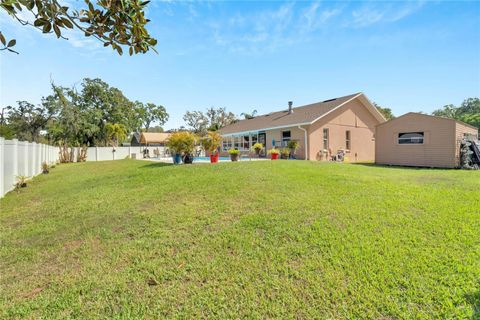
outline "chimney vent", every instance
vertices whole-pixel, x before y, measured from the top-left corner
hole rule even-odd
[[[292,114],[293,113],[293,109],[292,108],[293,103],[294,102],[290,101],[288,103],[288,114]]]

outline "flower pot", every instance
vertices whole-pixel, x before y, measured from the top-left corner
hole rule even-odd
[[[217,163],[219,159],[219,154],[217,153],[215,154],[210,154],[210,162],[213,163]]]
[[[230,155],[231,161],[238,161],[239,155],[240,154],[232,154]]]
[[[271,160],[277,160],[279,158],[279,154],[273,154],[272,152],[271,156]]]
[[[172,156],[173,162],[175,164],[180,164],[182,160],[181,158],[181,154],[174,154],[176,155]]]
[[[49,172],[49,170],[43,170],[42,173],[44,174],[48,174]]]
[[[183,159],[182,159],[184,164],[192,164],[193,162],[193,156],[189,154],[185,154],[183,157]]]

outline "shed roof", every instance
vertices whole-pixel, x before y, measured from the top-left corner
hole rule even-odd
[[[467,126],[474,129],[479,129],[474,126],[458,120],[451,118],[439,116],[425,114],[423,113],[413,112],[409,112],[403,115],[387,121],[379,124],[376,126],[381,126],[387,124],[388,124],[404,117],[408,116],[427,117],[435,119],[453,121],[460,124]]]
[[[170,135],[170,133],[158,133],[146,132],[142,132],[140,138],[140,143],[143,144],[162,143],[166,142]]]

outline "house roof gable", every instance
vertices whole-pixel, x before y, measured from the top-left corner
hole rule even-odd
[[[268,130],[303,125],[309,125],[319,120],[328,114],[333,112],[347,103],[357,98],[361,98],[362,104],[366,106],[369,111],[375,116],[377,120],[381,122],[386,121],[381,114],[371,103],[363,93],[356,93],[345,96],[326,100],[321,102],[293,108],[293,112],[289,114],[287,109],[263,115],[250,119],[241,120],[225,127],[220,130],[221,135],[225,135],[255,131]]]

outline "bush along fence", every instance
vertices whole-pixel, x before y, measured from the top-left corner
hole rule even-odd
[[[58,147],[33,142],[19,141],[17,139],[9,140],[0,137],[0,198],[4,196],[7,192],[11,191],[19,180],[30,178],[42,173],[42,163],[52,164],[56,163],[58,159]]]

